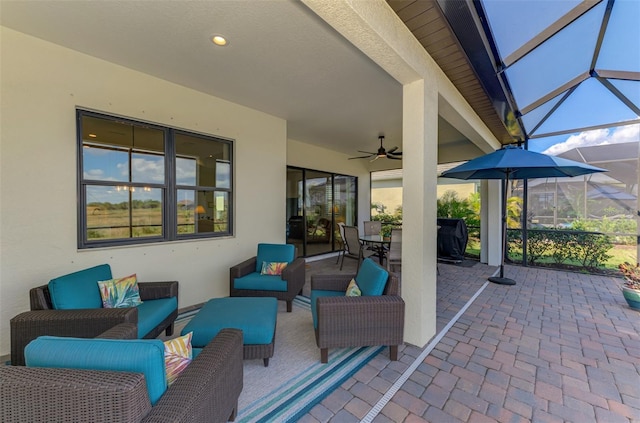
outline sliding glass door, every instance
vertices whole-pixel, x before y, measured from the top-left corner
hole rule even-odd
[[[328,253],[342,249],[342,244],[337,225],[339,221],[352,226],[356,220],[357,214],[356,206],[357,178],[351,176],[339,175],[321,171],[287,167],[287,242],[296,245],[298,256],[309,256]]]

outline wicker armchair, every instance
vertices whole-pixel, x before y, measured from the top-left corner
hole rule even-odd
[[[379,296],[368,296],[348,297],[343,295],[319,297],[316,304],[317,326],[315,330],[316,342],[321,351],[321,363],[328,363],[328,348],[354,347],[380,345],[388,345],[390,350],[390,360],[395,361],[398,356],[398,346],[403,343],[404,327],[405,304],[400,295],[400,282],[398,276],[390,272],[383,294]],[[339,291],[345,292],[351,279],[356,275],[336,274],[338,275],[311,275],[311,290]]]
[[[0,366],[0,421],[33,422],[186,422],[224,422],[235,419],[239,396],[243,387],[243,352],[242,331],[235,329],[223,329],[185,369],[154,406],[151,405],[143,374],[138,373],[15,366]],[[137,326],[122,323],[99,337],[126,339],[136,338]]]
[[[287,312],[292,312],[292,302],[298,294],[302,291],[305,281],[305,277],[306,271],[304,258],[299,257],[295,259],[295,246],[288,244],[258,244],[258,254],[230,268],[230,296],[235,297],[239,296],[250,297],[273,297],[279,300],[286,301]],[[270,257],[267,261],[289,261],[285,258],[276,260],[273,252],[279,252],[284,249],[289,250],[291,261],[283,271],[279,279],[286,283],[286,290],[273,290],[265,288],[269,286],[267,281],[256,284],[256,286],[266,287],[261,289],[255,288],[240,288],[236,280],[247,276],[256,277],[260,277],[257,265],[258,259],[262,257]]]
[[[24,348],[32,340],[43,335],[92,338],[121,323],[138,324],[138,310],[134,308],[109,308],[62,310],[53,309],[49,292],[48,286],[44,285],[29,290],[31,311],[23,312],[10,320],[11,336],[11,365],[24,365]],[[142,301],[178,296],[178,281],[169,282],[138,282],[139,291]],[[169,337],[173,332],[173,325],[178,313],[177,309],[143,337],[149,339],[155,338],[164,331]]]

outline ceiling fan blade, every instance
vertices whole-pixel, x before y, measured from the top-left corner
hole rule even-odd
[[[357,151],[368,155],[364,156],[360,156],[347,158],[350,160],[357,159],[371,159],[370,162],[373,162],[380,158],[386,158],[396,160],[402,160],[402,158],[397,156],[401,156],[403,152],[398,152],[398,147],[396,146],[387,151],[385,149],[383,146],[384,134],[379,136],[380,143],[380,147],[376,153],[367,151],[359,150]]]

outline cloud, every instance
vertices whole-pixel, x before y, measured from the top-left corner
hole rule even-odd
[[[196,162],[194,159],[190,159],[178,157],[176,160],[176,177],[177,183],[185,185],[194,185],[196,182]]]
[[[631,142],[636,142],[640,141],[640,124],[636,124],[613,128],[608,128],[582,132],[575,135],[571,135],[566,141],[554,145],[543,151],[543,154],[553,155],[554,156],[575,148],[580,147],[603,145]]]
[[[84,172],[84,178],[87,179],[95,179],[99,180],[104,178],[103,177],[104,173],[102,169],[90,169]]]
[[[133,180],[136,181],[163,183],[165,179],[164,176],[165,169],[164,168],[164,160],[160,159],[149,160],[142,158],[132,158],[132,162]]]

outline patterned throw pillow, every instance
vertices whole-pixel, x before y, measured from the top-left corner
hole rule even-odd
[[[261,271],[261,275],[281,275],[283,270],[285,269],[288,263],[286,262],[263,262]]]
[[[179,375],[192,361],[192,348],[191,341],[193,332],[190,332],[185,335],[169,340],[164,342],[165,348],[165,361],[167,384],[169,386],[176,380]]]
[[[346,291],[346,296],[361,296],[361,291],[356,282],[355,279],[352,279],[349,284]]]
[[[98,282],[103,306],[105,308],[118,308],[135,307],[142,303],[139,293],[136,274],[134,274],[126,277]]]

